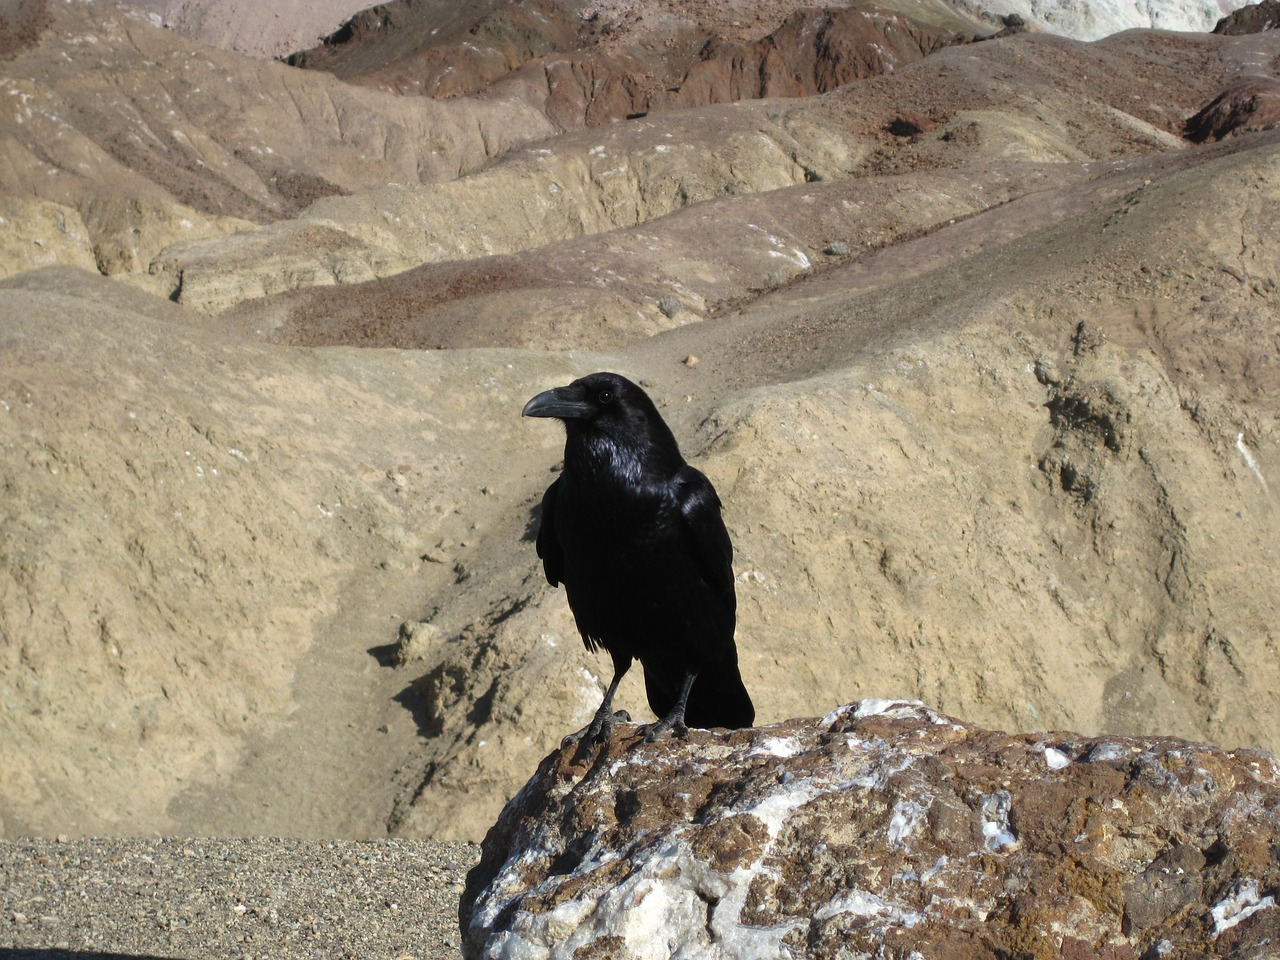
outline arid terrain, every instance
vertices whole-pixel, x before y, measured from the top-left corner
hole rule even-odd
[[[557,470],[563,436],[555,424],[519,418],[528,396],[599,368],[641,381],[722,496],[735,545],[741,665],[762,723],[819,714],[860,697],[915,698],[968,722],[1014,731],[1174,735],[1221,745],[1280,749],[1280,506],[1280,31],[1208,33],[1226,9],[1167,4],[1168,30],[1054,29],[1053,7],[894,2],[817,9],[786,2],[401,2],[361,13],[335,6],[271,35],[234,4],[117,6],[20,0],[0,15],[0,816],[0,836],[245,836],[478,839],[543,756],[592,715],[610,666],[582,649],[563,595],[545,583],[532,544],[541,494]],[[618,695],[636,718],[648,718],[638,675]]]

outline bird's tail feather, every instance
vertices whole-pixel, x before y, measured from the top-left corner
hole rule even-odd
[[[697,675],[686,704],[685,720],[686,726],[698,728],[742,728],[753,726],[755,713],[753,704],[743,682],[736,660],[705,669]],[[646,668],[645,673],[646,688],[650,707],[658,718],[666,717],[675,704],[683,678],[672,678],[675,682],[664,683]]]

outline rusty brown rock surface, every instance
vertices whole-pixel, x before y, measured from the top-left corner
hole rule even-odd
[[[1186,122],[1185,133],[1194,142],[1216,141],[1231,136],[1270,129],[1280,124],[1280,82],[1271,77],[1248,76],[1237,80],[1206,104]]]
[[[628,724],[597,751],[569,745],[549,755],[490,832],[462,899],[460,914],[466,957],[648,957],[652,956],[755,957],[1124,958],[1261,957],[1280,935],[1275,893],[1280,883],[1280,767],[1272,755],[1256,750],[1226,751],[1173,738],[1086,738],[1067,733],[1006,734],[955,721],[916,702],[863,699],[825,716],[741,731],[693,731],[688,739],[643,745]]]
[[[357,14],[318,46],[290,55],[289,63],[311,70],[322,70],[353,83],[442,100],[487,91],[504,96],[546,97],[548,115],[566,129],[596,126],[659,110],[765,97],[793,97],[831,90],[842,84],[895,69],[950,44],[965,43],[989,32],[976,15],[939,4],[852,4],[827,7],[784,0],[769,4],[669,3],[583,6],[558,0],[533,0],[519,4],[484,1],[443,4],[429,0],[395,0]]]
[[[1216,34],[1236,35],[1260,32],[1280,28],[1280,2],[1276,0],[1261,0],[1261,2],[1245,6],[1222,18],[1213,29]]]

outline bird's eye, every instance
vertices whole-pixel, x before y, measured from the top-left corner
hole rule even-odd
[[[612,403],[614,396],[612,392],[608,390],[603,390],[598,395],[598,401],[601,405]]]

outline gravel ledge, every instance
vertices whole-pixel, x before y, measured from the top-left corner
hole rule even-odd
[[[403,840],[349,841],[280,839],[165,839],[23,839],[0,842],[0,954],[8,960],[49,960],[55,956],[120,955],[192,959],[316,957],[397,960],[460,957],[457,906],[467,870],[479,860],[477,844]]]

